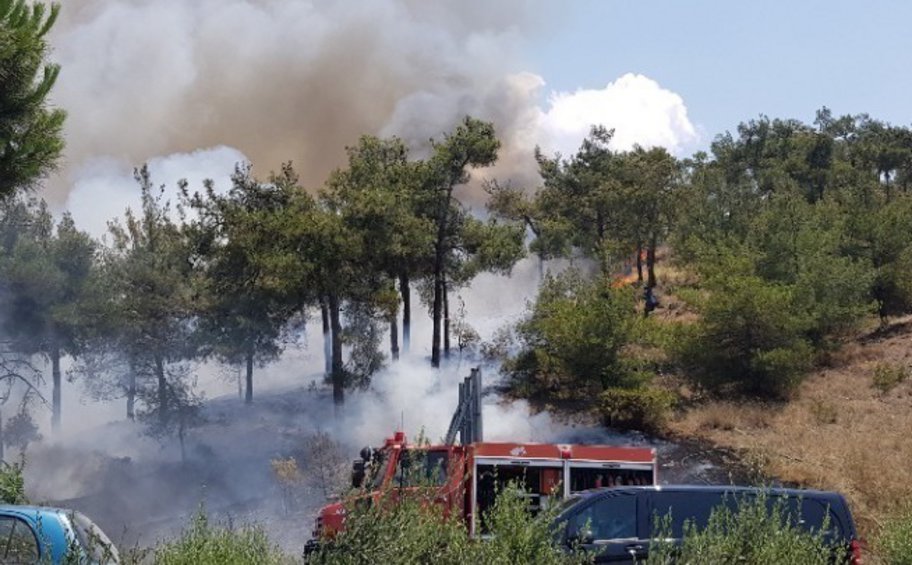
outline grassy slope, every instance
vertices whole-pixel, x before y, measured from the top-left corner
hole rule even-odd
[[[767,475],[801,486],[837,490],[848,496],[863,534],[874,535],[884,518],[912,499],[912,377],[884,394],[872,385],[874,369],[880,363],[912,368],[912,320],[911,316],[895,320],[886,328],[864,334],[849,343],[830,361],[829,366],[818,370],[805,381],[792,401],[784,404],[737,404],[718,400],[691,408],[671,424],[673,433],[707,440],[719,446],[740,450],[748,460],[759,464]]]

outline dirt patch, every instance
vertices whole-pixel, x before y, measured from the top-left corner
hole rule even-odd
[[[912,367],[912,317],[905,317],[863,336],[829,359],[828,365],[807,379],[791,402],[780,404],[746,404],[730,402],[711,402],[692,408],[671,424],[673,432],[681,436],[698,438],[744,455],[746,467],[755,466],[767,475],[776,477],[786,484],[840,491],[848,497],[863,534],[872,535],[884,518],[912,499],[912,379],[905,379],[885,392],[873,385],[875,371],[885,366],[908,370]]]

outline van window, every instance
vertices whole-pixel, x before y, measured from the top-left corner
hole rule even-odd
[[[701,492],[669,492],[657,491],[652,494],[652,514],[649,518],[650,532],[654,528],[657,518],[663,518],[669,514],[671,515],[671,537],[678,538],[683,537],[684,523],[690,522],[699,529],[705,528],[714,509],[725,503],[732,510],[738,507],[734,495],[725,496],[725,493]]]
[[[799,525],[804,529],[812,533],[818,533],[828,515],[829,519],[826,533],[828,537],[841,538],[843,534],[841,522],[826,502],[810,498],[799,498],[791,497],[788,507],[792,522]],[[800,500],[800,514],[798,513],[799,507]]]
[[[750,503],[756,499],[755,493],[693,492],[665,492],[659,491],[652,494],[652,516],[650,516],[650,531],[654,528],[656,517],[663,517],[671,513],[671,536],[677,538],[682,537],[685,522],[690,522],[699,529],[705,528],[714,509],[723,505],[733,512],[737,512],[740,503]],[[818,532],[828,511],[826,505],[819,500],[794,497],[787,497],[784,511],[792,524],[799,525],[811,532]],[[841,538],[841,523],[830,511],[829,533]],[[770,495],[767,500],[767,506],[771,509],[782,502],[782,497]]]
[[[603,497],[572,517],[568,522],[567,530],[569,538],[579,537],[585,529],[589,529],[593,540],[607,540],[637,538],[637,495],[632,493]]]

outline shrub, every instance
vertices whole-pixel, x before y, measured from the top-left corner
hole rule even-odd
[[[16,463],[8,464],[4,462],[0,462],[0,502],[8,504],[24,504],[28,503],[24,488],[24,477],[23,475],[24,463]]]
[[[642,387],[631,389],[611,388],[601,394],[599,409],[603,420],[606,426],[621,429],[634,429],[653,432],[658,431],[664,426],[669,413],[674,406],[676,401],[675,395],[669,391],[650,387]]]
[[[810,404],[809,409],[816,422],[821,425],[834,424],[838,421],[838,408],[831,403],[815,400]]]
[[[876,540],[876,547],[881,556],[888,565],[912,565],[912,508],[887,521]]]
[[[794,291],[788,286],[766,282],[756,276],[734,273],[716,277],[706,284],[711,293],[703,308],[701,321],[693,325],[680,327],[674,353],[696,383],[712,391],[732,391],[765,397],[785,397],[795,388],[811,365],[814,351],[803,335],[807,325],[807,319],[799,314]]]
[[[622,355],[622,349],[630,342],[636,319],[632,292],[624,289],[613,289],[603,280],[585,282],[577,272],[571,271],[560,276],[549,278],[543,283],[536,301],[516,330],[521,352],[504,363],[504,372],[511,377],[514,389],[520,394],[528,397],[542,396],[553,399],[590,400],[605,388],[630,385],[631,372]]]
[[[164,543],[154,550],[154,562],[159,565],[245,565],[251,563],[266,565],[284,564],[293,562],[281,553],[269,540],[264,531],[258,528],[249,528],[235,529],[212,526],[202,509],[189,526],[177,540]]]
[[[699,528],[692,523],[685,523],[682,545],[678,549],[664,543],[654,541],[650,548],[649,562],[662,565],[675,563],[762,564],[828,565],[834,563],[832,550],[820,533],[810,533],[796,525],[796,517],[789,515],[783,504],[769,502],[765,496],[738,500],[734,510],[723,505],[713,511],[705,527]],[[671,516],[656,517],[655,532],[652,537],[656,540],[671,538]]]
[[[311,559],[310,563],[329,565],[372,563],[426,563],[463,565],[467,563],[501,564],[530,563],[545,565],[587,562],[587,556],[567,556],[552,545],[551,524],[555,516],[555,511],[544,511],[532,518],[527,511],[527,500],[517,488],[511,486],[500,493],[485,519],[490,528],[490,540],[470,539],[466,526],[459,512],[446,517],[432,501],[412,498],[393,503],[390,498],[373,505],[351,505],[348,510],[345,530],[324,545]]]
[[[873,370],[872,381],[873,386],[881,392],[885,394],[902,382],[909,376],[906,367],[898,364],[894,365],[886,363],[878,363]]]

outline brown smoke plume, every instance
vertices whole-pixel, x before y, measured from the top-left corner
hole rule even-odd
[[[535,23],[529,15],[536,12],[527,0],[438,2],[411,0],[377,0],[366,2],[308,0],[67,0],[53,35],[54,58],[63,68],[53,101],[68,110],[66,163],[46,197],[61,204],[82,167],[101,157],[136,165],[152,157],[222,145],[238,148],[263,173],[293,159],[307,184],[319,184],[344,157],[344,147],[363,133],[397,134],[416,144],[443,133],[466,112],[496,121],[502,136],[515,136],[534,93],[523,78],[509,75],[519,69],[518,55],[524,34]]]

